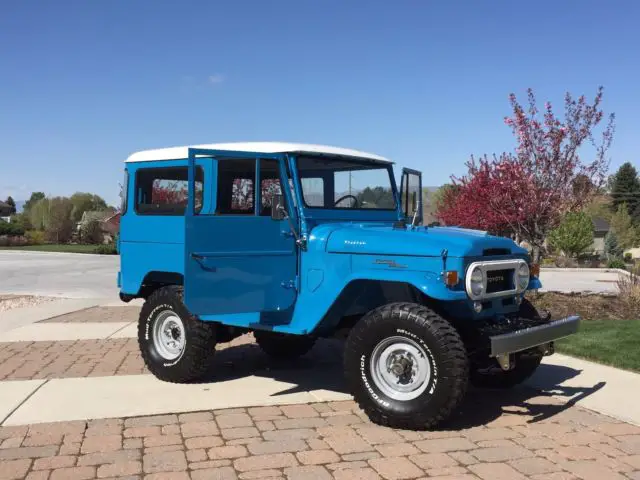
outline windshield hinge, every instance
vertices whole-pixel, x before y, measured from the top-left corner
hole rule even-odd
[[[306,251],[307,249],[307,239],[306,235],[302,235],[300,238],[296,239],[296,243],[301,249]]]

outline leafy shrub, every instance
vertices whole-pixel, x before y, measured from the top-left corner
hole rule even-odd
[[[117,254],[116,244],[112,243],[108,243],[110,244],[105,244],[99,245],[94,249],[94,253],[98,254],[113,255]]]
[[[100,223],[99,221],[94,219],[83,223],[80,227],[80,237],[82,242],[92,244],[101,244],[103,240],[103,235]]]
[[[632,253],[628,252],[626,254],[625,252],[624,258],[625,262],[630,263],[633,261]]]
[[[25,233],[25,237],[26,237],[29,244],[32,245],[41,245],[45,243],[45,236],[44,232],[35,230],[30,230]]]
[[[0,235],[15,236],[21,236],[25,234],[24,228],[20,225],[15,223],[11,223],[0,221]]]
[[[640,310],[640,269],[636,269],[636,270],[627,274],[619,274],[619,279],[617,283],[619,294],[619,298],[624,302],[627,307],[636,312]]]
[[[626,265],[624,261],[620,258],[613,258],[611,259],[610,259],[607,265],[607,268],[616,269],[626,269]]]
[[[573,259],[569,257],[565,256],[559,256],[555,258],[554,262],[557,267],[562,268],[574,268],[577,266],[577,262]]]

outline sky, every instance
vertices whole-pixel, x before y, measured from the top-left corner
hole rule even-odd
[[[603,109],[616,114],[616,134],[609,154],[612,171],[627,160],[639,167],[640,95],[640,2],[576,0],[523,2],[501,1],[257,0],[253,1],[103,0],[0,1],[0,198],[27,199],[33,190],[61,196],[84,190],[103,196],[110,204],[118,204],[119,183],[123,177],[123,161],[134,151],[179,145],[241,141],[286,141],[334,145],[377,153],[405,166],[423,171],[423,185],[440,185],[463,173],[470,156],[514,150],[514,137],[502,119],[510,113],[508,95],[513,92],[524,102],[527,88],[533,88],[541,105],[548,99],[561,114],[564,92],[592,97],[600,84],[605,88]]]

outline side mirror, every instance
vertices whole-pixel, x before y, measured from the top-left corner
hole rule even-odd
[[[274,220],[281,220],[287,217],[286,210],[284,206],[284,200],[282,194],[273,194],[271,198],[271,218]]]

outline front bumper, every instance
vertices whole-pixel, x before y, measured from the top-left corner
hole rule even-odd
[[[518,352],[549,343],[577,332],[579,328],[580,320],[580,316],[569,316],[569,317],[544,324],[490,337],[492,357]]]

